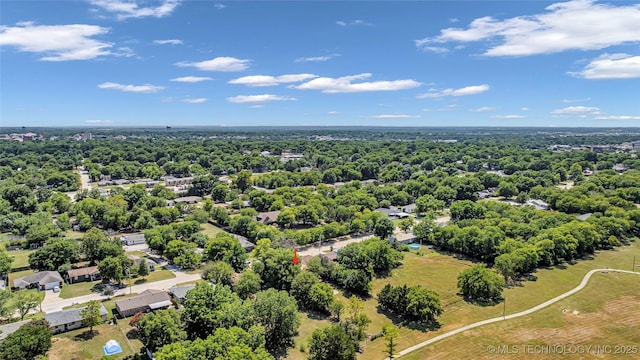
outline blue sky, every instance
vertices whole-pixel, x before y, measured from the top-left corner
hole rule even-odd
[[[146,0],[29,1],[5,0],[0,3],[0,126],[231,126],[258,125],[487,126],[640,126],[640,3],[625,1],[412,1],[408,2],[214,1]]]

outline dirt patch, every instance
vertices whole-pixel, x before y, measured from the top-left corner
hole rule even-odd
[[[616,324],[638,329],[640,326],[640,300],[638,297],[630,296],[625,296],[621,298],[611,301],[605,303],[603,312],[609,316],[607,317],[614,317],[616,320]]]

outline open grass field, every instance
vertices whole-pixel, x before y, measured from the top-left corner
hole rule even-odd
[[[13,280],[18,278],[30,275],[35,273],[35,271],[33,270],[23,270],[25,271],[14,272],[9,274],[8,276],[9,282],[8,280],[9,285],[13,287]]]
[[[9,251],[8,254],[13,258],[13,262],[11,264],[12,269],[20,268],[24,267],[29,266],[28,257],[29,259],[29,254],[33,253],[36,250],[12,250],[14,251]]]
[[[200,224],[201,232],[209,236],[210,237],[215,237],[215,235],[221,232],[225,232],[223,230],[213,225],[208,223],[203,223],[205,224]]]
[[[61,288],[60,297],[66,299],[90,294],[94,292],[94,287],[102,282],[100,281],[96,281],[92,282],[81,282],[73,284],[66,284]],[[149,273],[150,274],[143,278],[138,276],[131,279],[126,279],[122,281],[128,285],[131,283],[135,285],[169,279],[174,278],[175,274],[169,270],[159,269]]]
[[[492,306],[478,306],[467,303],[457,293],[456,283],[458,274],[472,263],[456,259],[444,254],[429,252],[420,257],[412,253],[406,256],[402,267],[394,272],[390,278],[375,280],[372,294],[376,295],[385,283],[390,282],[395,285],[410,284],[408,285],[421,284],[439,293],[445,311],[439,319],[441,326],[437,331],[427,331],[413,330],[403,326],[400,330],[398,351],[449,331],[478,321],[501,316],[504,304],[500,303]],[[567,291],[577,286],[589,270],[608,267],[631,270],[634,254],[638,265],[640,257],[640,242],[636,242],[629,246],[621,247],[611,251],[601,251],[592,259],[579,261],[575,264],[549,269],[540,269],[535,273],[536,281],[527,281],[518,286],[507,289],[503,294],[506,300],[506,313],[510,314],[530,308]],[[383,324],[391,323],[391,320],[376,310],[377,301],[373,298],[366,301],[365,310],[373,321],[367,330],[371,335],[380,332]],[[383,339],[366,344],[364,353],[358,359],[382,359],[385,345]]]
[[[627,359],[637,359],[640,355],[640,334],[637,330],[640,326],[640,276],[636,275],[610,272],[606,274],[599,273],[594,275],[585,289],[578,293],[535,313],[523,317],[485,326],[462,333],[404,356],[402,359],[412,360],[425,359],[493,359],[497,358],[520,359],[600,359],[604,358]],[[541,354],[542,348],[533,348],[529,345],[551,346],[562,345],[582,345],[583,354],[572,353],[569,347],[566,354]],[[615,353],[616,346],[625,346],[636,347],[635,354]],[[499,347],[510,349],[510,354],[497,353]],[[612,353],[605,353],[598,356],[597,351],[607,351],[606,345]],[[618,351],[629,350],[618,347]]]
[[[128,325],[128,321],[120,321],[116,324],[112,325],[107,323],[94,327],[94,333],[98,332],[91,339],[85,339],[84,335],[89,329],[80,329],[54,336],[52,340],[52,346],[47,355],[49,360],[69,360],[100,359],[104,356],[103,347],[109,340],[114,339],[121,345],[123,352],[109,357],[109,359],[123,359],[128,356],[138,354],[142,346],[141,342],[136,339],[127,339],[126,335],[132,328]]]
[[[296,360],[306,360],[308,357],[308,341],[315,329],[326,326],[333,322],[327,317],[326,319],[323,315],[319,316],[315,316],[313,313],[309,314],[305,312],[301,312],[301,326],[299,327],[298,334],[294,339],[295,347],[289,349],[287,359]],[[304,343],[306,345],[305,352],[300,352],[300,345]]]

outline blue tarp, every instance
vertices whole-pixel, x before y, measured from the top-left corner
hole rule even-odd
[[[106,356],[117,354],[122,352],[122,349],[120,345],[117,341],[113,340],[109,340],[103,347],[104,352]]]

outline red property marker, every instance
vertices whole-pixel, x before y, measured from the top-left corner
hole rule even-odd
[[[294,265],[297,265],[299,261],[299,260],[297,256],[297,251],[294,247],[294,252],[293,261]]]

